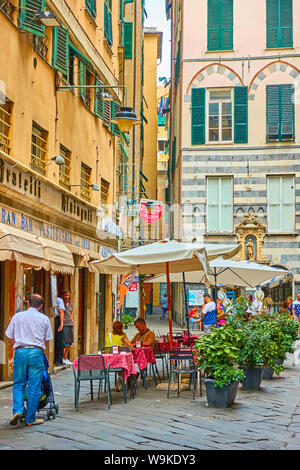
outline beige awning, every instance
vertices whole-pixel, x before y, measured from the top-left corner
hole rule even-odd
[[[74,245],[66,244],[67,248],[69,249],[71,253],[79,256],[79,266],[89,268],[89,265],[90,257],[86,250],[78,246]]]
[[[43,248],[44,258],[44,269],[64,274],[73,274],[75,265],[74,266],[73,256],[70,250],[64,245],[60,243],[40,237],[37,238],[41,243]]]
[[[42,268],[44,264],[44,257],[43,248],[37,236],[24,230],[18,229],[14,227],[0,223],[0,261],[14,261],[31,266],[38,269]]]

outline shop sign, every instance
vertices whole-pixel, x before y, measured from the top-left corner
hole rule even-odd
[[[148,224],[150,224],[160,219],[162,214],[162,210],[163,204],[161,201],[158,201],[142,199],[140,201],[140,206],[139,215],[142,220]]]

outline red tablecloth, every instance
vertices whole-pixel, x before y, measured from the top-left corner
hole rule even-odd
[[[183,336],[183,344],[187,346],[191,345],[189,343],[188,336],[186,335],[187,336]],[[190,335],[191,344],[193,344],[198,338],[198,336],[193,334]]]
[[[164,341],[158,340],[159,346],[160,344],[160,349],[162,353],[167,352],[169,352],[170,346],[170,345],[169,341]],[[173,340],[173,347],[180,347],[180,345],[179,340]]]
[[[102,354],[105,364],[105,368],[109,364],[111,369],[120,368],[124,368],[124,376],[125,380],[132,374],[136,375],[137,374],[134,363],[133,354],[131,353],[124,353],[120,354]],[[81,360],[80,362],[81,368],[85,370],[89,370],[92,368],[98,369],[97,355],[95,355],[93,359],[92,355],[89,360],[86,364]],[[76,371],[78,368],[78,357],[72,362]]]
[[[133,352],[133,357],[134,361],[138,366],[140,370],[140,371],[147,367],[148,363],[156,364],[156,360],[153,351],[151,347],[143,347],[141,348],[136,348]]]

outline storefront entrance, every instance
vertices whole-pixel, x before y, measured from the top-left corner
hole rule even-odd
[[[99,278],[99,290],[97,294],[97,312],[98,334],[98,349],[101,350],[101,348],[105,346],[105,316],[106,294],[106,275],[100,273]]]
[[[88,272],[87,268],[81,268],[79,271],[79,291],[78,314],[78,351],[77,356],[84,354],[85,350],[85,346],[84,342],[85,336],[85,330],[86,308],[86,304],[88,292],[87,291]]]
[[[3,380],[3,375],[4,373],[3,368],[5,360],[6,360],[5,355],[5,350],[4,337],[5,333],[4,328],[4,281],[4,263],[0,261],[0,381]]]

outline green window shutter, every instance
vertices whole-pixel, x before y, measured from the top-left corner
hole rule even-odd
[[[96,0],[85,0],[85,6],[86,8],[89,12],[93,19],[95,19],[97,15],[97,13]]]
[[[208,50],[229,50],[233,49],[233,0],[208,0],[208,32],[207,30],[208,38]]]
[[[125,0],[125,4],[130,3],[134,3],[134,0]]]
[[[172,144],[172,155],[171,166],[171,170],[172,174],[174,174],[176,166],[176,137],[174,137]]]
[[[81,61],[79,61],[79,84],[82,85],[86,85],[86,65]],[[80,97],[84,102],[86,98],[86,88],[80,88]]]
[[[288,47],[293,47],[293,15],[292,0],[267,0],[267,48]]]
[[[293,99],[294,91],[294,87],[291,83],[286,85],[270,85],[266,87],[267,109],[267,140],[271,141],[294,140],[295,132],[295,112]]]
[[[208,47],[207,45],[208,50],[218,50],[219,48],[219,0],[208,0]]]
[[[69,38],[68,34],[68,30],[64,27],[54,27],[53,30],[53,57],[52,59],[53,67],[61,72],[66,75],[68,74],[69,50],[68,38]]]
[[[239,86],[234,88],[234,139],[235,143],[248,143],[248,86]]]
[[[133,30],[133,23],[131,22],[124,22],[124,45],[125,49],[124,54],[125,59],[132,59],[132,50]]]
[[[197,145],[205,144],[205,88],[193,88],[192,91],[192,117],[191,121],[192,123],[191,127],[192,135],[192,145]]]
[[[220,50],[233,50],[233,0],[221,0],[221,20],[220,43]]]
[[[104,3],[104,34],[108,44],[112,47],[113,42],[112,27],[112,18],[111,5],[112,5],[110,0],[105,0]]]
[[[119,103],[115,102],[112,102],[111,105],[111,119],[114,119],[116,112],[117,114],[120,110],[120,106]],[[120,135],[120,130],[117,124],[111,123],[111,131],[113,135],[121,136]]]
[[[37,24],[33,21],[34,13],[37,11],[45,11],[46,4],[46,0],[19,0],[19,4],[20,8],[19,13],[19,28],[32,33],[38,36],[44,36],[45,30],[45,26]]]
[[[97,116],[102,119],[103,117],[103,101],[101,97],[99,96],[101,92],[101,88],[95,88],[94,101],[94,114]],[[102,83],[97,77],[95,83],[97,85],[102,84]]]
[[[180,75],[180,71],[181,51],[181,37],[178,42],[178,47],[176,56],[175,67],[175,87],[177,87],[179,80]]]
[[[280,0],[280,41],[281,47],[293,47],[293,5],[292,0]]]

